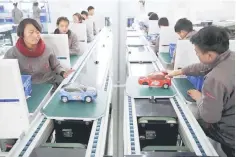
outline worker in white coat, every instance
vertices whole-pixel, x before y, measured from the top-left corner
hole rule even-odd
[[[88,14],[89,18],[93,20],[93,32],[94,36],[98,34],[98,32],[96,24],[96,20],[94,16],[94,14],[95,8],[93,6],[89,6],[87,10],[88,10]]]
[[[12,11],[12,16],[14,24],[19,24],[23,18],[23,14],[21,10],[17,7],[18,3],[13,3],[14,9]]]
[[[87,42],[90,42],[94,40],[94,22],[91,18],[90,20],[88,16],[88,12],[84,11],[82,11],[81,14],[82,18],[83,16],[84,21],[83,21],[86,25],[87,38]]]
[[[33,5],[33,19],[35,19],[40,25],[41,26],[42,26],[40,20],[40,16],[41,10],[38,5],[40,4],[38,2],[34,2]],[[42,6],[41,8],[43,8]]]

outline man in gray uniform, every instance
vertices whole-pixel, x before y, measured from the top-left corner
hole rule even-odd
[[[188,93],[196,102],[200,116],[199,124],[201,125],[207,136],[220,143],[223,150],[228,157],[235,156],[235,92],[235,53],[229,50],[229,38],[228,34],[225,29],[212,26],[202,29],[189,40],[194,44],[196,53],[201,63],[191,65],[180,70],[173,71],[169,73],[167,77],[171,77],[179,75],[200,76],[205,76],[205,78],[202,89],[202,92],[193,89],[188,91]]]
[[[23,17],[23,14],[21,10],[17,8],[18,3],[13,3],[14,7],[14,9],[12,11],[12,16],[14,24],[19,24],[21,21]]]

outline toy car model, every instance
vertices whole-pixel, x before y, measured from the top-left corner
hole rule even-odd
[[[167,73],[161,72],[156,73],[156,71],[154,75],[153,73],[150,74],[146,77],[140,77],[138,81],[139,84],[142,85],[148,85],[150,87],[162,87],[166,89],[170,88],[168,87],[171,86],[171,79],[169,78],[164,77],[168,74]]]
[[[63,85],[60,91],[60,95],[61,101],[65,103],[69,101],[83,101],[89,103],[96,99],[97,95],[97,90],[95,88],[91,87],[86,87],[85,85],[77,84],[66,84],[64,85]]]

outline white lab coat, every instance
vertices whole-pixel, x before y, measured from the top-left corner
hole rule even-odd
[[[91,42],[94,38],[94,23],[92,19],[87,19],[83,22],[86,24],[87,40],[89,42]]]
[[[41,26],[42,26],[40,21],[40,17],[41,9],[39,7],[33,6],[33,19],[35,19],[40,25]]]
[[[19,24],[23,18],[23,13],[20,9],[16,8],[15,7],[12,11],[12,16],[14,24]]]
[[[89,16],[89,20],[90,18],[93,22],[93,34],[94,36],[98,34],[97,25],[96,24],[96,20],[94,16]]]

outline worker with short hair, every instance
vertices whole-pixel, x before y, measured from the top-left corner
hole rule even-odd
[[[235,156],[235,52],[229,51],[229,37],[227,32],[222,28],[217,27],[213,26],[210,26],[202,29],[189,40],[194,44],[196,53],[201,63],[194,64],[186,67],[180,70],[176,70],[169,73],[167,77],[172,77],[180,75],[199,76],[204,76],[205,78],[201,92],[197,90],[192,89],[187,92],[196,102],[200,116],[201,120],[199,122],[206,134],[208,136],[221,144],[222,149],[228,157]]]

